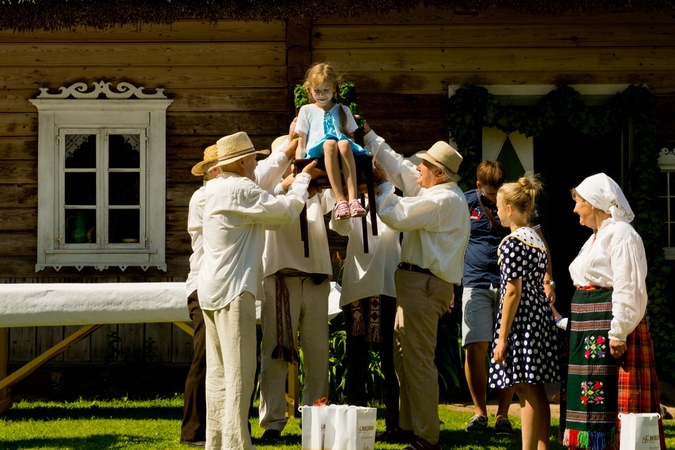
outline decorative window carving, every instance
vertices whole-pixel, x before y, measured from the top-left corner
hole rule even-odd
[[[80,82],[59,89],[59,93],[50,93],[46,87],[31,103],[37,107],[39,114],[38,157],[38,248],[36,272],[50,266],[58,270],[66,265],[80,269],[89,265],[103,271],[115,265],[123,270],[130,266],[166,270],[165,257],[165,136],[166,110],[172,101],[163,94],[163,89],[155,89],[155,93],[145,93],[144,88],[121,82],[113,89],[110,82],[92,83],[93,89]]]

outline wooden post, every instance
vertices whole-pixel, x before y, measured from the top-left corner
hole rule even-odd
[[[0,380],[5,379],[8,375],[7,371],[8,353],[8,328],[0,328]],[[6,387],[5,388],[0,389],[0,414],[2,414],[12,407],[12,399],[8,396]]]
[[[289,109],[288,110],[289,116],[287,127],[295,115],[294,92],[293,92],[295,85],[302,84],[305,74],[312,62],[311,55],[311,19],[307,18],[297,17],[288,20],[286,24],[287,72],[287,78],[289,91],[288,100]]]

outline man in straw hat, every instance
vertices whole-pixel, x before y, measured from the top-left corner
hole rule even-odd
[[[434,362],[438,321],[454,304],[454,287],[461,282],[464,256],[469,237],[470,225],[466,200],[457,183],[460,177],[457,173],[463,157],[446,142],[436,142],[428,151],[415,154],[423,160],[417,167],[395,152],[365,124],[365,147],[373,153],[376,161],[385,171],[389,180],[404,193],[405,197],[398,197],[388,181],[381,185],[376,200],[379,218],[392,229],[404,232],[401,248],[401,261],[395,274],[397,297],[397,309],[394,330],[394,363],[400,386],[400,410],[399,417],[400,435],[408,438],[411,443],[408,450],[440,449],[438,405],[439,392],[436,366]]]
[[[245,131],[222,137],[217,143],[218,159],[214,166],[221,173],[206,184],[203,220],[203,243],[204,255],[198,278],[198,296],[206,327],[206,350],[207,360],[206,393],[207,415],[206,449],[253,449],[247,424],[251,395],[253,391],[256,366],[256,323],[255,298],[261,298],[262,270],[261,264],[265,228],[287,224],[297,217],[304,206],[311,177],[307,172],[314,168],[309,166],[295,177],[285,196],[276,197],[254,183],[257,154],[268,154],[270,150],[256,150]]]
[[[185,382],[183,417],[180,437],[182,443],[193,446],[204,447],[206,439],[206,408],[205,391],[206,369],[206,340],[203,313],[200,307],[197,289],[197,281],[204,254],[202,229],[206,182],[218,175],[219,169],[214,167],[218,159],[218,146],[214,144],[204,149],[203,160],[194,165],[191,171],[193,175],[203,178],[203,184],[190,198],[187,229],[191,237],[192,254],[190,258],[190,270],[186,282],[186,290],[188,311],[193,322],[193,359]],[[264,159],[255,169],[256,182],[264,189],[268,190],[274,187],[273,183],[288,166],[294,154],[294,149],[289,149]]]

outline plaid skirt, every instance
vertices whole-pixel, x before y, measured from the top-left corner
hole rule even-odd
[[[616,450],[620,448],[619,442],[620,422],[618,414],[660,412],[660,395],[650,335],[645,317],[627,338],[627,352],[618,360],[610,355],[608,333],[612,317],[611,290],[577,290],[572,300],[569,367],[567,380],[563,387],[563,402],[561,410],[561,427],[564,427],[563,444],[571,449]],[[661,448],[666,449],[661,419],[659,421]]]

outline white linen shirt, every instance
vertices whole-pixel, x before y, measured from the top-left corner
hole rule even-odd
[[[205,201],[205,185],[202,185],[192,196],[189,203],[187,230],[191,238],[191,243],[192,253],[189,260],[190,270],[186,282],[186,296],[191,295],[198,287],[198,277],[204,254],[203,247],[203,236],[202,232],[203,224],[203,213]],[[269,191],[284,172],[290,162],[283,152],[276,152],[258,163],[255,169],[255,174],[256,182],[261,188]]]
[[[394,275],[397,265],[400,261],[400,253],[399,232],[389,227],[377,218],[378,235],[373,237],[370,214],[366,217],[367,225],[367,238],[369,253],[364,253],[364,243],[361,219],[337,220],[332,216],[330,223],[330,228],[343,236],[349,236],[344,264],[341,289],[340,307],[361,299],[381,295],[396,297],[396,291]]]
[[[629,223],[609,218],[604,220],[599,230],[586,241],[579,254],[569,266],[570,275],[575,286],[589,286],[612,287],[612,319],[608,335],[610,339],[625,341],[627,337],[637,326],[645,314],[648,300],[646,283],[647,265],[643,243],[639,235]]]
[[[376,198],[379,216],[383,222],[395,230],[405,232],[401,248],[401,260],[430,270],[435,276],[449,283],[460,284],[462,276],[464,257],[470,233],[470,222],[467,203],[462,190],[453,182],[443,183],[424,190],[417,183],[419,173],[414,165],[392,150],[386,142],[371,130],[365,137],[366,149],[374,153],[374,158],[386,172],[388,177],[407,197],[398,197],[388,181],[380,185],[380,193]]]
[[[262,298],[262,256],[265,242],[264,235],[265,228],[288,224],[299,215],[307,198],[307,190],[310,180],[310,175],[299,173],[285,196],[274,197],[247,178],[230,173],[225,173],[210,181],[206,185],[203,232],[204,236],[204,258],[198,279],[198,292],[201,309],[206,310],[220,310],[245,291],[251,292],[257,298]]]
[[[307,225],[309,244],[309,257],[304,257],[304,244],[301,239],[300,226],[300,217],[296,217],[289,225],[266,231],[265,236],[266,241],[263,256],[263,265],[264,277],[271,275],[282,269],[291,269],[303,272],[326,274],[332,276],[332,267],[327,235],[323,216],[332,210],[335,200],[331,190],[324,190],[307,201]]]
[[[189,260],[190,270],[186,282],[186,296],[190,296],[197,289],[199,270],[202,264],[204,254],[203,247],[203,235],[202,231],[203,227],[203,214],[205,199],[205,186],[203,186],[193,193],[189,203],[187,230],[191,238],[192,253]]]

